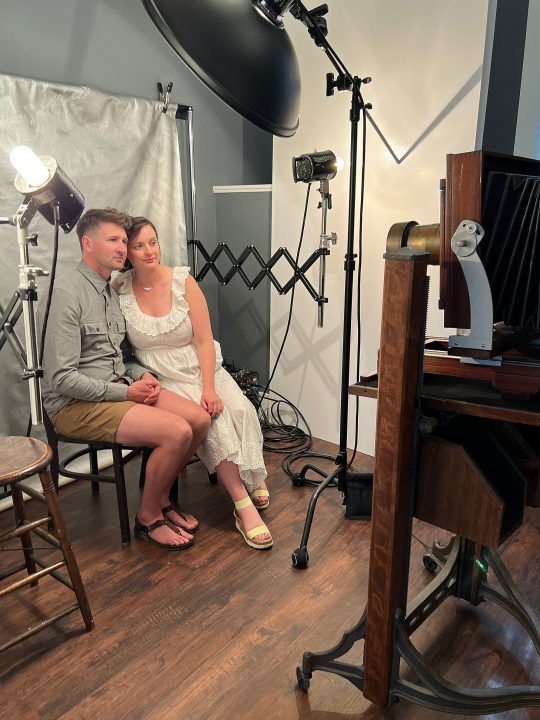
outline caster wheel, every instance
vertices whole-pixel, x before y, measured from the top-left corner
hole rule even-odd
[[[300,487],[304,485],[304,480],[303,478],[300,474],[296,473],[292,475],[292,482],[293,486],[298,487]]]
[[[292,555],[292,562],[294,567],[298,569],[303,569],[307,568],[309,561],[309,556],[306,548],[297,548]]]
[[[210,473],[208,474],[209,482],[212,485],[217,485],[218,481],[218,478],[216,473],[212,473],[211,475]]]
[[[305,675],[300,667],[296,667],[296,672],[297,682],[299,689],[306,692],[309,688],[310,684],[310,678]]]
[[[425,554],[423,557],[423,562],[425,569],[429,572],[433,574],[437,571],[438,565],[436,561],[431,554]]]

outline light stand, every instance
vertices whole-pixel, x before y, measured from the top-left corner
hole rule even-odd
[[[334,88],[351,91],[350,124],[350,152],[347,242],[344,267],[345,275],[341,378],[340,393],[340,419],[339,452],[335,461],[337,466],[319,485],[310,500],[300,546],[292,554],[293,565],[298,569],[307,569],[309,559],[307,544],[317,501],[321,493],[337,479],[339,489],[344,489],[347,466],[347,441],[351,336],[353,293],[356,255],[354,251],[357,171],[358,167],[358,124],[361,113],[372,106],[364,104],[360,89],[361,84],[370,82],[370,78],[361,79],[352,76],[327,41],[320,22],[310,14],[301,2],[296,2],[293,14],[307,26],[311,36],[317,45],[322,47],[337,72],[336,81],[331,74],[327,75],[327,95],[333,95]],[[312,465],[306,465],[296,477],[296,484],[303,484],[303,478],[308,469],[314,470],[324,476],[324,473]],[[327,10],[325,5],[315,11],[324,14]]]
[[[344,163],[340,157],[339,160],[332,151],[328,150],[294,157],[292,163],[294,183],[301,181],[309,183],[319,180],[319,192],[321,196],[321,201],[318,206],[321,211],[321,231],[319,245],[320,262],[319,267],[318,320],[318,327],[323,327],[324,321],[324,304],[328,301],[324,295],[326,271],[326,257],[330,252],[330,246],[337,243],[337,233],[327,233],[327,214],[332,205],[331,195],[329,191],[329,180],[335,177],[338,170],[342,168]]]
[[[55,226],[55,239],[60,225],[67,233],[73,228],[84,208],[84,198],[57,164],[53,158],[45,157],[39,158],[29,148],[23,147],[13,150],[11,161],[19,171],[15,181],[16,188],[26,196],[14,216],[0,218],[0,224],[9,224],[15,226],[19,248],[19,285],[4,312],[0,306],[0,351],[7,340],[23,369],[23,379],[28,380],[32,425],[43,422],[41,398],[41,383],[42,373],[35,313],[37,297],[36,277],[49,275],[48,271],[30,264],[29,245],[37,246],[37,234],[27,236],[27,230],[37,211]],[[23,316],[25,341],[24,347],[13,329],[22,312]]]
[[[321,196],[321,201],[320,205],[321,211],[321,230],[319,246],[321,252],[319,268],[319,296],[321,299],[318,304],[318,327],[323,327],[324,321],[325,286],[326,266],[326,251],[329,251],[331,245],[335,245],[337,241],[337,236],[334,232],[327,234],[327,216],[328,210],[332,208],[331,201],[331,195],[329,191],[329,179],[320,180],[319,192]]]
[[[29,244],[37,246],[37,235],[27,236],[27,228],[37,209],[36,205],[30,200],[22,203],[13,218],[1,218],[0,222],[15,225],[19,252],[19,285],[0,320],[1,327],[0,350],[7,339],[23,369],[23,379],[28,380],[32,424],[36,425],[43,421],[41,398],[41,382],[42,372],[39,359],[35,312],[35,304],[37,300],[36,278],[50,274],[41,268],[30,265]],[[23,317],[25,344],[23,348],[14,330],[14,325],[22,311]]]

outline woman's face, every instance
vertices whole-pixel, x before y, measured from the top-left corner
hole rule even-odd
[[[135,271],[139,268],[149,268],[158,267],[160,260],[160,249],[159,242],[151,225],[144,225],[141,229],[136,237],[128,241],[127,256]]]

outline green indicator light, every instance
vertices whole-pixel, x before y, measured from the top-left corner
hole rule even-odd
[[[487,564],[483,563],[481,560],[477,559],[475,561],[479,568],[485,573],[487,573],[488,569],[488,568]]]

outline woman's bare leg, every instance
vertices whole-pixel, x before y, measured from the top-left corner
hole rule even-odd
[[[240,477],[238,466],[230,461],[222,461],[216,468],[216,472],[219,478],[234,503],[244,498],[248,497],[248,493]],[[241,520],[246,532],[260,525],[264,524],[255,506],[251,505],[252,506],[236,511]],[[257,541],[269,540],[271,537],[270,533],[263,533],[252,538]]]

